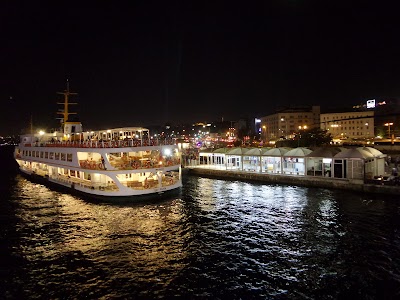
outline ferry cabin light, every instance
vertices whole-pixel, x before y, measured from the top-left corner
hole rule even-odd
[[[166,156],[170,156],[172,154],[171,149],[167,148],[165,149],[164,150],[164,155]]]

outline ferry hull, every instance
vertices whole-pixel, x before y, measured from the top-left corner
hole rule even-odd
[[[178,186],[167,190],[159,190],[149,191],[146,193],[126,195],[110,195],[109,193],[105,194],[95,194],[91,191],[92,192],[86,192],[82,189],[77,188],[71,184],[55,182],[46,177],[41,176],[33,172],[31,173],[27,172],[24,170],[20,169],[20,174],[25,178],[30,181],[35,183],[42,184],[47,187],[57,192],[66,193],[86,199],[91,201],[96,200],[96,201],[117,203],[122,202],[148,202],[171,198],[174,197],[180,197],[182,192],[182,186]]]

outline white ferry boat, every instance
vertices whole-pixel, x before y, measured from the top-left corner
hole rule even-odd
[[[50,183],[65,187],[74,192],[79,192],[99,198],[108,197],[120,197],[133,200],[147,196],[153,197],[174,192],[179,192],[182,186],[181,154],[174,140],[170,139],[163,139],[152,137],[148,129],[139,127],[118,128],[96,131],[84,132],[81,122],[69,120],[70,115],[75,113],[69,111],[69,104],[69,97],[76,94],[69,91],[68,84],[67,89],[59,94],[64,95],[63,107],[58,113],[62,115],[60,131],[49,133],[41,132],[22,135],[19,144],[15,147],[14,156],[19,166],[20,171],[37,179],[42,179]]]

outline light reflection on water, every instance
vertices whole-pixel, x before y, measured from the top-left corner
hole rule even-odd
[[[226,299],[257,299],[261,298],[278,299],[331,299],[360,296],[365,299],[373,299],[385,292],[389,298],[400,292],[400,273],[399,202],[387,201],[382,198],[330,190],[276,185],[268,185],[193,177],[185,178],[182,197],[162,200],[151,203],[99,203],[54,191],[18,176],[8,200],[11,204],[9,213],[16,217],[8,229],[9,244],[8,253],[10,272],[3,283],[6,297],[11,298],[79,298],[145,298],[172,297]]]

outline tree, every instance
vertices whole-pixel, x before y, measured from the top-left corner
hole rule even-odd
[[[311,129],[301,130],[295,133],[295,137],[290,140],[278,141],[276,144],[277,147],[285,146],[294,148],[297,147],[305,147],[314,146],[314,147],[318,146],[329,145],[332,141],[332,136],[327,130],[323,130],[319,128],[313,128]]]
[[[300,140],[304,146],[318,146],[329,145],[332,141],[332,136],[327,130],[323,130],[319,128],[312,128],[314,129],[305,130],[301,132],[300,133]]]

